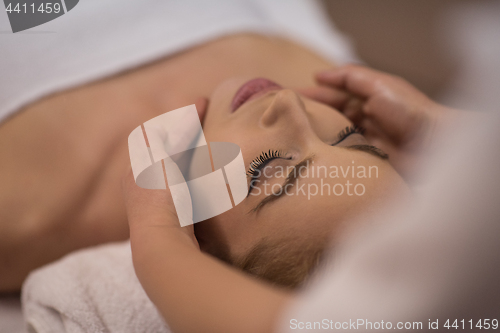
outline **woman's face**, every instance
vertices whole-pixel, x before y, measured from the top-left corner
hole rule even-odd
[[[357,215],[375,212],[395,191],[399,197],[409,194],[408,187],[388,162],[383,152],[368,145],[363,136],[352,129],[350,121],[335,109],[304,97],[289,89],[282,88],[264,79],[234,78],[219,85],[211,96],[203,127],[207,141],[221,141],[236,143],[241,149],[248,172],[249,193],[246,199],[232,209],[211,219],[194,225],[201,248],[213,252],[220,252],[222,248],[230,258],[238,258],[245,254],[261,239],[280,239],[283,235],[322,239],[341,229],[344,222]]]

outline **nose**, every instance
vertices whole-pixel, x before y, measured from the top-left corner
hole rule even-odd
[[[303,133],[310,128],[309,120],[307,115],[307,111],[303,102],[297,93],[288,89],[283,89],[276,93],[275,97],[272,102],[262,115],[260,121],[260,125],[265,128],[269,128],[276,127],[285,128],[297,134]]]

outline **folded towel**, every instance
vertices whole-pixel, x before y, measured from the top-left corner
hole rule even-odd
[[[25,320],[30,332],[45,333],[92,333],[97,332],[116,333],[139,332],[170,333],[169,329],[153,304],[146,295],[135,274],[132,262],[130,243],[128,242],[105,245],[79,251],[71,254],[52,264],[45,266],[33,272],[24,283],[22,291],[22,303]]]

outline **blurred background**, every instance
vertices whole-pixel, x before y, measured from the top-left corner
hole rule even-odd
[[[464,109],[488,111],[500,111],[500,0],[322,0],[336,27],[349,37],[358,55],[367,65],[402,76],[434,99],[448,105]]]

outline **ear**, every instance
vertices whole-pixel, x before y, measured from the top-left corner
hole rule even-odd
[[[196,107],[201,123],[203,124],[204,119],[206,112],[208,108],[209,102],[208,98],[204,97],[199,97],[196,101],[195,103]]]

